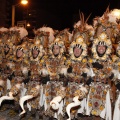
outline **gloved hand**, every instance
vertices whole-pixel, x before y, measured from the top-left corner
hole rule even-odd
[[[116,87],[120,92],[120,83],[118,83],[117,82]]]
[[[50,77],[48,76],[44,77],[41,77],[41,80],[42,84],[46,84],[49,80],[50,82]]]
[[[31,71],[29,70],[28,72],[28,76],[31,76]]]
[[[84,73],[80,76],[83,76],[85,79],[87,77],[87,73]]]
[[[13,73],[7,77],[9,78],[7,79],[12,80],[13,76],[14,78],[14,73]]]
[[[72,67],[70,65],[69,68],[67,70],[68,73],[72,73]]]
[[[59,80],[60,79],[66,77],[62,74],[59,74],[59,78],[60,76]]]
[[[91,77],[87,80],[86,84],[89,86],[93,80]]]
[[[63,87],[65,87],[69,84],[68,83],[69,80],[65,78],[63,82]]]
[[[93,68],[102,69],[103,69],[103,65],[102,65],[97,62],[93,63],[92,62]]]
[[[24,83],[25,84],[29,82],[30,78],[28,78],[23,81]]]
[[[113,79],[114,75],[113,72],[110,77],[109,78],[109,79]]]

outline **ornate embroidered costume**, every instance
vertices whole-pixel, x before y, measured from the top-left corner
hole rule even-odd
[[[92,48],[93,58],[94,59],[90,60],[90,63],[93,70],[94,77],[91,79],[93,79],[93,83],[91,83],[90,87],[89,96],[88,94],[87,111],[87,115],[90,115],[90,112],[93,115],[102,117],[111,120],[111,100],[110,102],[111,96],[111,91],[110,89],[111,87],[109,83],[110,83],[114,76],[112,71],[113,69],[113,64],[109,56],[111,52],[112,44],[110,40],[105,32],[104,32],[100,34],[99,35],[98,37],[94,39]],[[106,108],[106,112],[105,110]]]
[[[52,99],[57,96],[60,92],[56,92],[59,91],[60,91],[63,86],[65,78],[64,75],[65,74],[63,69],[65,68],[65,62],[66,58],[63,56],[64,50],[64,43],[60,37],[58,37],[50,44],[49,48],[49,52],[46,62],[45,62],[47,70],[49,75],[50,80],[51,81],[47,82],[45,89],[45,98],[46,96],[45,103],[45,114],[50,116],[54,117],[54,113],[57,112],[58,112],[58,116],[60,114],[59,110],[54,111],[51,107],[50,109],[50,105],[49,105]],[[61,106],[62,108],[62,105]]]
[[[29,81],[26,86],[27,90],[26,95],[21,98],[20,101],[20,105],[23,111],[22,110],[21,114],[25,113],[25,110],[23,106],[25,101],[27,100],[27,106],[31,112],[31,110],[34,111],[39,110],[40,108],[40,102],[42,98],[40,99],[41,94],[42,94],[44,93],[41,93],[41,89],[42,87],[41,82],[42,84],[41,73],[42,65],[43,63],[41,62],[44,57],[45,53],[45,52],[42,45],[40,45],[40,41],[39,40],[35,40],[33,44],[31,44],[29,51],[30,66],[29,71],[30,75],[29,73]]]
[[[30,80],[28,84],[28,91],[26,95],[32,94],[31,93],[32,88],[33,88],[37,87],[36,86],[41,84],[41,72],[40,72],[42,68],[42,64],[41,61],[45,54],[45,52],[42,45],[39,44],[41,43],[37,40],[36,42],[35,40],[35,43],[31,45],[31,48],[29,52],[31,53],[29,54],[30,60]],[[33,100],[31,100],[33,99],[29,100],[28,104],[29,103],[31,107],[36,109],[40,107],[39,103],[40,99],[40,91],[39,91],[34,95],[32,96],[34,96]]]
[[[13,56],[13,47],[12,49],[13,45],[12,43],[9,39],[9,33],[7,28],[7,30],[4,28],[2,28],[0,29],[1,33],[1,43],[0,47],[1,51],[0,56],[1,54],[0,63],[0,70],[1,84],[0,83],[1,89],[1,95],[3,95],[7,94],[7,90],[11,88],[8,86],[8,85],[11,74],[12,76],[13,68],[13,60],[12,62]]]
[[[86,96],[81,97],[77,93],[80,89],[83,84],[86,84],[87,81],[89,76],[88,74],[89,72],[89,66],[87,64],[87,45],[86,45],[84,40],[84,36],[80,35],[76,38],[76,40],[71,43],[69,50],[70,58],[67,62],[68,69],[67,72],[68,70],[67,78],[69,82],[67,88],[66,97],[65,97],[67,109],[68,109],[69,104],[70,105],[74,98],[76,99],[76,103],[75,101],[76,106],[78,106],[78,108],[72,109],[72,113],[77,113],[76,111],[77,109],[79,113],[83,113],[84,112],[83,110],[85,106],[85,103],[82,108],[83,109],[79,109],[80,102],[78,99],[79,99],[79,96],[81,100],[82,99]],[[76,98],[74,97],[78,96],[78,98]],[[84,98],[83,102],[85,100]],[[78,102],[79,104],[77,104]]]
[[[28,75],[29,65],[28,56],[27,43],[25,43],[27,42],[23,43],[20,45],[16,46],[14,53],[14,57],[13,61],[14,61],[13,79],[11,81],[11,86],[13,87],[12,90],[16,84],[20,84],[23,85],[23,89],[24,88],[24,84],[26,80],[27,80],[29,76]],[[19,101],[19,97],[22,96],[26,93],[23,93],[23,94],[19,91],[21,95],[19,96],[19,94],[17,98]]]
[[[116,95],[115,98],[116,98],[115,105],[114,109],[113,120],[119,120],[120,118],[120,111],[119,113],[120,109],[120,45],[119,43],[116,49],[116,55],[113,56],[112,59],[115,64],[114,67],[114,73],[115,77],[114,82],[116,87],[114,95],[115,94]]]

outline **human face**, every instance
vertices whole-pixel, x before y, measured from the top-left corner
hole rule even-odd
[[[37,57],[39,53],[40,52],[36,49],[32,50],[32,52],[33,58],[37,58]]]
[[[54,45],[53,49],[53,53],[54,55],[58,55],[60,51],[60,47],[58,45]]]
[[[17,49],[17,53],[16,54],[19,59],[23,54],[23,51],[21,49]]]
[[[79,57],[81,55],[82,51],[83,50],[77,47],[75,47],[73,51],[75,57]]]
[[[98,45],[97,50],[99,54],[104,54],[106,50],[106,47],[103,45]]]

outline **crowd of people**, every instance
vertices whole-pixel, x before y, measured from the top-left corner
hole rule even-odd
[[[114,11],[115,10],[109,11],[108,7],[102,17],[96,17],[93,21],[93,25],[88,25],[87,22],[88,19],[84,20],[84,14],[80,12],[80,21],[74,25],[75,26],[71,34],[67,28],[61,31],[54,30],[48,27],[42,27],[34,31],[35,36],[34,39],[30,39],[27,37],[28,33],[26,29],[18,27],[4,28],[5,27],[0,28],[0,106],[5,103],[2,101],[8,101],[8,108],[11,109],[10,101],[14,101],[14,107],[11,108],[17,110],[20,117],[30,111],[32,115],[38,113],[43,120],[46,115],[45,120],[49,119],[51,120],[56,119],[60,120],[83,119],[87,116],[86,119],[92,116],[96,116],[95,120],[105,119],[106,120],[120,120],[120,45],[119,41],[120,27],[120,20],[115,16]]]

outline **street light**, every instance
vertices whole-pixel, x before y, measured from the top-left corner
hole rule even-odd
[[[15,23],[15,7],[21,4],[25,5],[29,2],[26,0],[21,0],[21,2],[15,5],[12,5],[12,27],[14,27]]]
[[[30,27],[31,26],[30,23],[27,23],[27,27]]]

